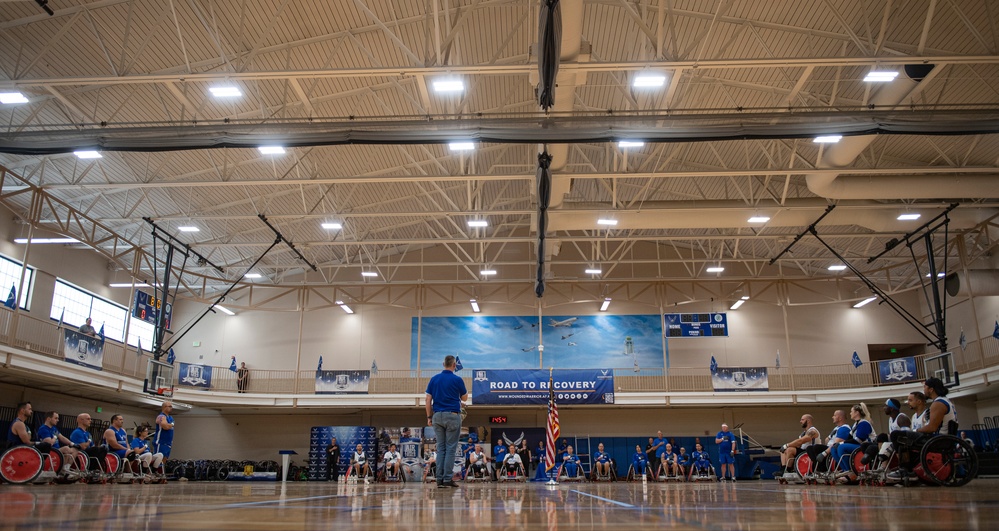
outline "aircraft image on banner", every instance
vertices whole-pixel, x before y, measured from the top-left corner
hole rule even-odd
[[[575,346],[578,345],[574,342],[570,342],[569,341],[568,346],[573,347],[571,346]]]
[[[574,335],[576,334],[574,333],[569,333],[569,334],[561,336],[562,340],[565,340]]]
[[[557,321],[551,318],[549,325],[556,328],[561,327],[571,327],[574,322],[578,320],[578,317],[572,317],[561,321]]]
[[[527,348],[521,348],[522,352],[529,352],[533,351],[538,347],[534,346],[533,347]]]

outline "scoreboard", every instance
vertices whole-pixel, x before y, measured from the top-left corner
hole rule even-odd
[[[725,313],[713,313],[699,313],[665,314],[665,325],[664,330],[666,338],[693,337],[728,337],[727,318]]]
[[[165,305],[164,328],[168,330],[171,328],[172,312],[172,306],[170,303],[162,304],[160,300],[140,290],[136,290],[132,313],[133,317],[151,324],[155,324],[160,307]]]

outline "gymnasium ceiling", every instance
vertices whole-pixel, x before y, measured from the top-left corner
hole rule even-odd
[[[834,250],[890,290],[913,286],[921,277],[904,245],[868,265],[867,258],[958,202],[949,229],[948,268],[965,252],[971,265],[986,263],[994,247],[999,187],[999,7],[989,0],[637,0],[562,1],[561,57],[555,107],[544,113],[536,101],[538,0],[351,0],[50,0],[51,17],[34,1],[0,0],[0,92],[22,92],[28,103],[0,105],[0,165],[5,167],[1,202],[35,227],[33,236],[73,236],[146,279],[153,245],[146,216],[211,262],[188,261],[186,283],[195,285],[199,274],[235,281],[274,243],[275,233],[257,216],[263,214],[318,270],[314,272],[283,242],[268,252],[253,269],[262,284],[307,284],[534,282],[537,255],[537,154],[544,141],[555,161],[546,258],[548,279],[587,282],[670,280],[826,279],[852,275],[826,269],[840,260],[809,234],[773,264],[769,263],[832,204],[837,206],[815,229]],[[662,87],[635,88],[634,80],[645,73],[665,76]],[[436,93],[434,81],[462,80],[464,92]],[[889,83],[864,82],[868,71],[901,72]],[[210,87],[238,87],[241,97],[214,98]],[[816,144],[814,135],[844,133],[840,144]],[[450,140],[474,140],[474,151],[451,151]],[[287,145],[284,155],[263,155],[257,145]],[[96,148],[103,158],[79,159],[73,151]],[[923,214],[917,222],[895,220],[906,212]],[[620,147],[620,139],[647,141],[640,147]],[[469,228],[469,220],[487,220],[488,228]],[[596,224],[599,218],[618,220],[612,228]],[[342,230],[324,230],[320,223],[340,223]]]

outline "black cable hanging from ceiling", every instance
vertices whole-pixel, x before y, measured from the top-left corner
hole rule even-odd
[[[537,232],[538,236],[537,253],[537,273],[535,291],[537,297],[542,298],[545,288],[545,243],[547,227],[547,212],[550,204],[552,183],[551,168],[552,157],[546,150],[538,155],[537,184],[538,214]]]
[[[555,99],[554,91],[561,53],[561,36],[562,30],[560,5],[558,0],[542,0],[539,15],[538,48],[537,52],[538,56],[539,82],[536,89],[536,93],[539,105],[546,111],[553,107]]]

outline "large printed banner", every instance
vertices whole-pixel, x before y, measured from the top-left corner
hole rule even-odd
[[[901,383],[914,381],[918,380],[916,362],[914,357],[905,357],[883,361],[879,361],[878,365],[881,383]]]
[[[324,370],[316,372],[315,387],[316,394],[364,394],[368,393],[368,389],[370,377],[370,371],[366,370],[362,371],[351,371]]]
[[[518,369],[540,367],[554,367],[558,369],[596,369],[606,367],[636,369],[662,369],[665,365],[664,343],[662,333],[662,317],[658,315],[551,315],[539,320],[538,316],[500,316],[436,317],[412,318],[411,369],[439,370],[446,355],[458,355],[464,367],[488,367],[496,369]],[[543,340],[544,352],[539,351],[539,329]]]
[[[68,362],[88,367],[97,370],[102,370],[103,360],[103,341],[99,338],[86,335],[70,329],[64,329],[64,359]]]
[[[212,384],[212,367],[210,366],[180,362],[179,369],[178,382],[182,385],[203,388],[211,388]]]
[[[720,366],[712,376],[713,389],[718,392],[759,391],[768,391],[769,387],[768,380],[768,373],[766,367],[750,367],[722,368]]]
[[[473,370],[473,404],[522,405],[546,405],[549,398],[549,370]],[[557,404],[614,404],[614,378],[612,369],[568,370],[555,369],[552,375]]]

